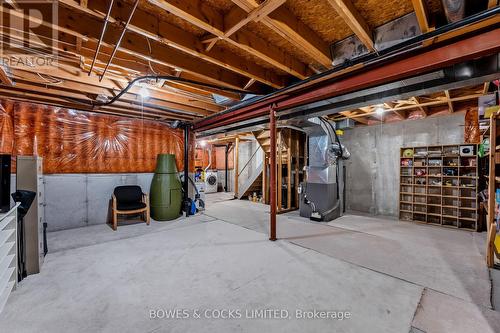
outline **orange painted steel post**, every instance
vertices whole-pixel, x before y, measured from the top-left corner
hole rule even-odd
[[[276,173],[276,116],[275,111],[273,106],[270,106],[270,165],[270,235],[269,240],[274,241],[276,240],[276,206],[277,208],[276,199],[276,188],[277,186]]]

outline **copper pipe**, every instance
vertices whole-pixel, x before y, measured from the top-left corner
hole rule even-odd
[[[120,45],[125,33],[127,30],[131,20],[135,12],[139,2],[139,0],[136,0],[136,1],[128,19],[114,48],[111,55],[109,60],[104,69],[104,70],[99,79],[101,82],[105,75],[107,70],[113,59]]]
[[[90,76],[92,72],[92,70],[95,64],[104,36],[107,26],[108,22],[111,12],[113,6],[114,0],[111,0],[110,3],[107,13],[104,19],[104,25],[99,39],[98,42],[93,60],[89,71],[88,74]]]
[[[277,206],[276,199],[277,192],[276,191],[277,186],[276,171],[276,146],[277,142],[276,137],[276,113],[274,109],[274,105],[269,107],[270,113],[269,115],[270,119],[270,235],[269,240],[273,241],[277,241],[276,234],[276,210]]]

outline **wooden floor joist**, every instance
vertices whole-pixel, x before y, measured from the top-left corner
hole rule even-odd
[[[368,25],[364,19],[359,13],[350,0],[327,0],[330,4],[343,19],[355,34],[367,48],[368,50],[373,51],[375,50],[374,46],[373,35]]]
[[[215,47],[208,52],[204,50],[203,42],[196,36],[141,9],[138,9],[135,14],[130,26],[128,29],[149,39],[172,47],[217,65],[276,88],[282,88],[285,83],[282,78],[269,72],[264,68],[256,64],[249,64],[234,54],[230,54],[221,48]],[[106,3],[98,0],[89,0],[86,7],[80,6],[71,0],[62,0],[61,3],[70,8],[102,20],[106,9]],[[122,4],[123,5],[114,7],[111,15],[112,21],[118,21],[125,16],[129,9],[130,5]]]
[[[301,79],[305,79],[311,74],[308,70],[307,66],[275,46],[254,34],[239,30],[225,40],[235,47],[239,48],[287,73]],[[150,2],[168,11],[200,28],[220,38],[224,38],[224,16],[206,4],[201,0],[182,1],[170,0],[147,0]]]
[[[51,96],[59,94],[64,98],[79,96],[90,101],[98,96],[102,99],[116,94],[135,78],[145,75],[166,75],[194,82],[173,82],[166,79],[139,83],[148,88],[150,99],[146,106],[152,110],[172,110],[192,119],[207,116],[223,111],[249,94],[265,95],[276,89],[283,88],[332,67],[331,45],[350,36],[356,36],[370,50],[374,49],[373,29],[407,14],[413,8],[422,32],[432,31],[437,15],[443,14],[441,9],[430,6],[424,0],[412,0],[412,4],[392,4],[394,8],[372,6],[370,15],[355,0],[313,0],[306,6],[299,6],[299,0],[141,0],[132,18],[130,14],[136,2],[132,0],[58,0],[57,20],[52,20],[52,7],[37,6],[38,14],[28,10],[31,2],[2,1],[2,41],[6,45],[18,45],[14,50],[4,50],[3,55],[32,55],[36,50],[56,54],[63,68],[33,68],[23,71],[19,68],[0,68],[0,85],[5,86],[18,83],[24,95],[31,90],[30,98],[47,93]],[[423,47],[462,36],[480,29],[490,32],[491,28],[500,22],[500,17],[495,15],[425,40]],[[288,90],[292,94],[320,81],[330,80],[361,68],[364,64],[358,64],[299,85]],[[437,102],[447,103],[450,110],[461,107],[460,100],[463,96],[453,94],[431,104],[414,102],[413,105],[431,113]],[[134,87],[119,100],[120,105],[135,111],[140,87]],[[350,110],[341,112],[342,117],[355,119],[358,123],[369,124],[372,113]],[[394,105],[387,107],[391,115],[404,119],[411,105]],[[103,84],[96,84],[94,79],[102,73],[109,64],[108,72]],[[23,21],[23,26],[31,28],[20,34],[12,20]],[[497,6],[497,1],[488,1],[488,9]],[[31,38],[29,49],[24,42],[27,37]],[[130,17],[130,24],[123,28]],[[90,73],[89,80],[83,78]],[[51,76],[58,84],[51,82]]]
[[[280,7],[259,21],[295,46],[299,48],[313,59],[326,68],[332,68],[332,61],[327,43],[323,40],[311,29],[294,16],[287,8]],[[259,4],[256,0],[231,0],[238,6],[247,12],[250,12],[258,8]]]

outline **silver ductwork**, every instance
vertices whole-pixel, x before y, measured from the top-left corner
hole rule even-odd
[[[465,17],[465,0],[441,0],[445,13],[448,23],[452,23],[457,22],[461,20]]]
[[[344,160],[349,158],[350,154],[348,150],[339,141],[335,133],[335,123],[323,118],[315,117],[307,120],[307,124],[304,128],[308,135],[308,165],[306,169],[307,179],[306,183],[301,183],[299,192],[300,196],[299,207],[300,215],[311,219],[315,221],[330,221],[342,215],[344,211]]]

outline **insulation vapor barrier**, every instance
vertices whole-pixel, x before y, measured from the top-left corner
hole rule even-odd
[[[114,116],[35,104],[0,100],[0,153],[12,154],[14,158],[18,155],[37,155],[43,157],[44,174],[65,173],[130,173],[153,172],[156,165],[156,156],[160,153],[176,154],[176,162],[178,170],[183,169],[183,132],[179,129],[172,129],[166,124],[140,119],[130,119]],[[190,165],[194,158],[193,146],[190,145]]]

